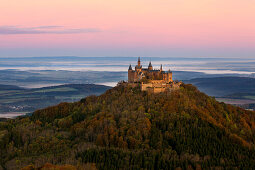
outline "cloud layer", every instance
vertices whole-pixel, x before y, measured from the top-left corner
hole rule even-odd
[[[71,34],[88,33],[92,33],[101,32],[101,30],[96,28],[66,28],[62,26],[53,26],[49,25],[50,26],[26,27],[28,28],[23,27],[13,26],[0,26],[0,35],[20,34]]]

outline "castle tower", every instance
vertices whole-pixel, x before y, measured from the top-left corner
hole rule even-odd
[[[142,66],[141,65],[140,57],[138,57],[138,67]]]
[[[128,81],[129,83],[133,83],[134,81],[134,72],[133,72],[131,64],[130,65],[128,71]]]
[[[135,69],[136,72],[140,72],[142,69],[141,60],[140,62],[140,57],[138,57],[138,63],[135,68]]]
[[[173,82],[172,77],[172,73],[170,69],[169,70],[167,74],[167,79],[168,83],[171,82]]]
[[[163,70],[162,65],[161,63],[160,72],[164,71]]]
[[[151,60],[148,67],[148,70],[153,70],[153,68],[151,62]]]

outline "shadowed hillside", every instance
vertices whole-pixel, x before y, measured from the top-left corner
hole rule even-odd
[[[36,167],[41,167],[46,163],[51,163],[56,165],[67,164],[82,168],[91,163],[95,163],[98,169],[172,169],[179,167],[183,169],[200,168],[206,169],[220,167],[231,168],[255,168],[255,152],[254,148],[255,140],[255,113],[233,106],[218,102],[214,99],[200,92],[193,85],[183,85],[179,90],[157,94],[142,93],[139,88],[132,88],[122,84],[99,96],[91,96],[74,103],[63,103],[57,106],[36,111],[31,117],[21,118],[0,123],[0,140],[1,166],[7,169],[22,167],[32,164]]]

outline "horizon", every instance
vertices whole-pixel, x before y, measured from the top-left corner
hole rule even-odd
[[[28,57],[6,58],[0,58],[0,70],[8,70],[31,71],[40,71],[49,70],[56,71],[60,70],[69,71],[95,71],[122,72],[127,70],[129,65],[135,66],[138,57],[89,57],[67,56],[54,56],[50,57]],[[150,60],[155,68],[159,68],[162,63],[164,69],[170,69],[174,71],[178,71],[201,72],[207,74],[230,74],[251,75],[255,73],[254,65],[255,59],[253,58],[210,58],[202,57],[198,58],[190,57],[141,57],[142,64],[146,67],[149,63]]]
[[[159,58],[166,59],[186,59],[184,58],[190,59],[194,58],[195,59],[228,59],[226,60],[233,59],[245,59],[250,60],[248,59],[254,60],[254,57],[238,57],[232,56],[228,57],[218,56],[220,57],[212,56],[207,57],[203,56],[184,56],[186,57],[179,56],[181,57],[173,56],[137,56],[99,56],[87,56],[63,55],[58,55],[38,56],[34,55],[36,56],[17,56],[1,57],[0,55],[0,59],[14,59],[31,58],[139,58],[137,57],[146,58],[146,59],[149,58],[161,59]]]

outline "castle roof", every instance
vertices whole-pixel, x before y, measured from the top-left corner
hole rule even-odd
[[[169,71],[163,71],[163,67],[161,63],[160,68],[159,70],[153,70],[152,68],[152,64],[150,60],[148,68],[142,68],[142,65],[140,65],[140,57],[138,57],[138,65],[135,66],[135,69],[142,69],[143,71],[150,72],[156,72],[167,73],[171,73],[170,68]],[[129,68],[128,70],[132,70],[132,67],[130,63]]]
[[[152,65],[150,61],[149,63],[149,67],[152,67]]]
[[[149,70],[149,72],[160,72],[160,70]]]

